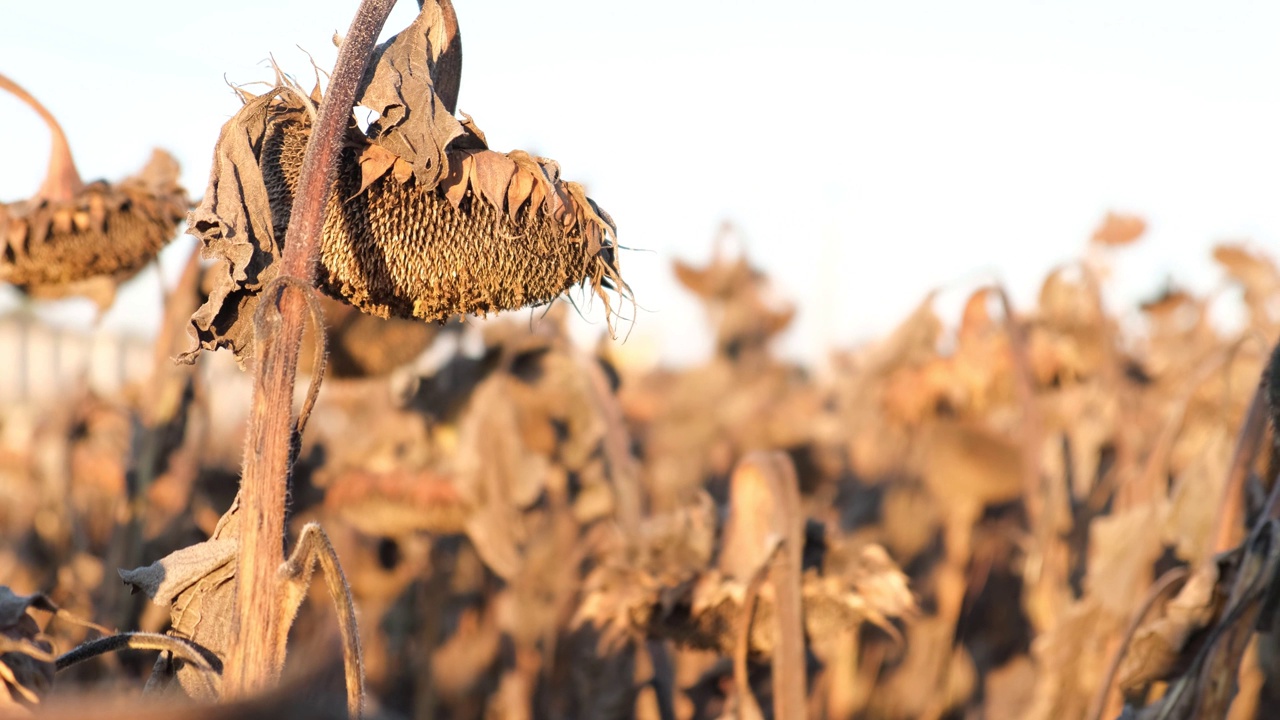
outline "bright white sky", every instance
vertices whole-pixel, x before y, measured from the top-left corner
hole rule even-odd
[[[1219,239],[1246,239],[1273,251],[1280,239],[1280,4],[1270,0],[1118,2],[1114,0],[759,2],[744,0],[653,0],[636,4],[595,0],[457,0],[465,57],[460,108],[474,116],[496,150],[521,148],[558,159],[567,178],[582,181],[619,224],[623,244],[646,250],[623,254],[624,270],[643,307],[630,343],[637,352],[656,342],[669,360],[695,359],[708,349],[701,312],[669,276],[672,259],[705,260],[718,224],[728,218],[741,227],[748,253],[802,309],[784,347],[789,354],[817,358],[825,347],[850,345],[887,331],[934,286],[962,290],[983,279],[1003,277],[1025,305],[1050,266],[1076,256],[1108,208],[1142,214],[1152,227],[1143,245],[1120,254],[1116,303],[1128,303],[1154,292],[1167,278],[1204,290],[1220,278],[1207,253]],[[356,0],[57,2],[0,1],[0,69],[31,90],[62,120],[85,179],[122,177],[141,165],[154,145],[176,154],[193,197],[203,194],[214,140],[239,103],[224,83],[269,79],[268,53],[299,78],[311,77],[303,46],[327,69],[336,57],[329,37],[349,24]],[[8,97],[0,97],[0,198],[11,201],[34,193],[43,173],[48,137],[37,118]],[[158,317],[154,274],[146,274],[109,315],[108,326],[150,329]],[[387,27],[397,29],[410,22],[417,5],[402,0]],[[58,317],[87,318],[88,310],[73,306]]]

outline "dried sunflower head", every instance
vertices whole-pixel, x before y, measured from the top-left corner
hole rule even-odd
[[[327,293],[375,316],[441,321],[458,314],[481,314],[549,303],[576,284],[588,284],[608,304],[605,289],[625,289],[616,266],[613,223],[578,184],[561,180],[557,163],[519,151],[500,153],[488,149],[483,135],[469,122],[457,121],[434,87],[456,81],[440,76],[457,70],[442,49],[457,46],[457,34],[441,33],[442,10],[429,0],[416,22],[376,50],[359,102],[380,114],[365,133],[352,122],[326,209],[318,272],[319,286]],[[191,318],[197,351],[229,346],[241,361],[252,355],[252,315],[260,292],[275,277],[311,125],[310,97],[286,84],[248,102],[223,128],[205,201],[192,215],[192,232],[203,241],[205,256],[217,260],[218,281],[207,303]]]
[[[115,184],[99,181],[88,184],[81,182],[62,131],[51,114],[21,88],[0,75],[0,85],[31,105],[49,125],[54,141],[47,177],[36,197],[0,206],[0,278],[40,297],[56,297],[85,291],[87,283],[104,278],[110,291],[100,302],[109,304],[116,284],[139,272],[175,235],[176,226],[185,218],[190,202],[178,182],[179,164],[166,152],[156,149],[146,166],[137,174]]]

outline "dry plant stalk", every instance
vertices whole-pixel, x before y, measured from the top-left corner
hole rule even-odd
[[[284,561],[282,548],[287,490],[294,439],[290,418],[306,305],[299,293],[288,293],[283,283],[268,298],[254,324],[265,344],[256,370],[253,405],[247,435],[241,494],[243,518],[238,548],[235,642],[230,649],[226,680],[232,698],[266,690],[275,684],[284,661],[282,638],[287,637],[287,619],[283,617],[281,593],[277,573]],[[320,241],[323,213],[336,170],[340,139],[376,39],[395,0],[363,0],[339,53],[328,94],[320,106],[316,130],[306,150],[300,175],[298,197],[293,206],[287,233],[282,275],[301,284],[307,293],[312,285]],[[359,716],[358,705],[351,714]]]
[[[773,647],[774,717],[802,720],[805,716],[806,679],[801,567],[804,523],[795,469],[784,453],[776,452],[754,452],[740,462],[731,479],[730,504],[720,565],[726,575],[749,583],[735,656],[738,660],[736,674],[739,690],[747,694],[738,701],[752,704],[745,676],[745,661],[760,580],[766,576],[775,599]]]

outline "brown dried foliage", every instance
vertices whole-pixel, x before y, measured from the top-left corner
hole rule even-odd
[[[17,595],[8,587],[0,585],[0,692],[0,712],[15,703],[36,704],[49,690],[53,682],[55,670],[52,644],[45,637],[36,621],[29,613],[29,609],[37,609],[52,613],[58,609],[44,594]]]

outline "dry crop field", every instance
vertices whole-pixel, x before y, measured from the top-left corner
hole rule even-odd
[[[678,370],[628,365],[611,338],[588,350],[568,339],[566,291],[603,302],[621,336],[633,299],[613,218],[551,159],[490,148],[475,120],[456,118],[462,39],[450,1],[425,0],[414,24],[375,48],[390,1],[364,0],[327,81],[306,89],[283,73],[251,92],[211,145],[216,159],[204,192],[179,186],[177,162],[160,149],[134,177],[85,184],[61,128],[28,88],[0,79],[49,124],[54,151],[36,196],[0,205],[0,277],[36,302],[69,295],[90,296],[102,306],[184,229],[201,241],[166,302],[147,370],[107,391],[80,378],[0,407],[0,715],[129,718],[753,719],[952,718],[1266,718],[1280,700],[1280,645],[1271,633],[1280,610],[1280,489],[1273,432],[1280,406],[1280,267],[1249,246],[1219,245],[1212,257],[1245,300],[1246,322],[1228,334],[1209,320],[1210,298],[1171,288],[1137,308],[1108,309],[1102,301],[1112,259],[1144,235],[1141,218],[1109,214],[1075,261],[1048,274],[1033,307],[1014,307],[1002,286],[977,287],[954,328],[941,321],[929,294],[892,334],[857,349],[836,351],[823,371],[781,361],[771,346],[798,310],[773,299],[768,276],[747,257],[718,252],[700,264],[673,263],[677,281],[703,305],[715,351],[706,363]],[[482,324],[480,348],[467,347],[460,317],[552,304],[548,310]],[[357,104],[374,114],[366,127],[351,115]]]

